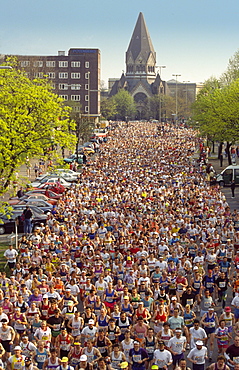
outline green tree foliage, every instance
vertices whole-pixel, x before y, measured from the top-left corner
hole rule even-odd
[[[64,105],[63,100],[51,91],[51,87],[47,81],[38,79],[30,80],[26,77],[23,71],[20,71],[15,67],[11,70],[0,69],[0,180],[1,178],[0,196],[7,190],[19,166],[25,163],[27,155],[30,159],[36,155],[41,156],[46,148],[52,145],[60,145],[61,147],[70,148],[75,145],[75,136],[68,131],[74,129],[74,122],[69,121],[69,113],[70,109]]]
[[[110,98],[103,98],[101,101],[101,112],[102,116],[106,119],[111,119],[117,114],[117,110],[116,103],[114,99],[114,97]]]
[[[131,117],[135,115],[136,111],[136,105],[134,100],[132,96],[126,90],[122,89],[121,89],[113,98],[116,105],[117,114],[119,115],[121,119],[125,119],[126,116]]]
[[[222,85],[217,79],[211,79],[206,82],[204,88],[200,91],[194,104],[193,105],[193,118],[201,132],[203,134],[213,141],[217,140],[222,142],[226,141],[227,145],[226,149],[228,153],[229,163],[230,165],[231,159],[229,153],[230,146],[238,140],[239,132],[239,78],[228,85]]]
[[[233,57],[229,59],[229,61],[227,69],[222,75],[220,81],[224,84],[229,84],[233,81],[239,78],[239,49],[233,56]]]

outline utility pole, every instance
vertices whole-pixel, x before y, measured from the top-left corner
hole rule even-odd
[[[162,68],[166,68],[167,67],[163,65],[161,66],[156,66],[156,68],[159,68],[160,81],[159,90],[159,123],[161,123],[161,106],[162,108],[161,101],[161,80],[162,80],[161,76],[161,72]]]
[[[175,114],[176,112],[175,118],[175,122],[177,122],[178,116],[178,106],[177,91],[177,81],[178,83],[177,79],[180,75],[181,77],[181,74],[172,74],[172,76],[176,77],[176,93],[175,91],[176,98],[176,110]]]

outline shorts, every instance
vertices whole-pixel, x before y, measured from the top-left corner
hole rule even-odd
[[[25,331],[26,330],[21,330],[15,329],[18,334],[22,335]]]
[[[215,332],[215,327],[210,328],[206,327],[204,329],[207,335],[211,334]]]
[[[8,262],[8,265],[10,269],[14,269],[15,265],[15,262]]]
[[[239,308],[235,308],[234,313],[235,318],[238,319],[239,317]]]
[[[216,266],[215,262],[214,264],[208,264],[208,270],[213,270]]]
[[[11,352],[10,344],[10,340],[5,340],[7,341],[1,341],[1,343],[6,352],[9,353]]]
[[[174,366],[178,364],[180,360],[184,358],[184,354],[182,352],[181,354],[173,355],[172,356],[173,360],[173,364]]]
[[[52,331],[52,337],[56,338],[61,332],[62,331]]]
[[[218,344],[218,349],[223,349],[228,348],[229,344],[228,343],[226,344]]]

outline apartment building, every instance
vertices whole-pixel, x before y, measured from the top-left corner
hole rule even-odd
[[[71,105],[84,116],[88,116],[92,123],[97,122],[100,115],[100,49],[90,49],[72,48],[68,51],[68,55],[63,51],[59,51],[58,55],[52,56],[20,55],[15,55],[18,59],[20,68],[24,69],[29,78],[35,78],[33,77],[43,78],[47,75],[51,82],[55,93],[62,97],[65,101],[71,101]],[[8,55],[2,55],[0,59],[5,60]]]

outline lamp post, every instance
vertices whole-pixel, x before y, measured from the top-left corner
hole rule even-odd
[[[175,122],[177,122],[178,114],[178,107],[177,92],[177,81],[178,83],[177,79],[180,75],[181,77],[181,74],[172,74],[172,76],[176,77],[176,89],[175,93],[176,97],[176,107],[175,118]]]
[[[10,66],[0,66],[0,69],[9,69],[7,70],[11,69],[9,70],[14,69]]]
[[[156,66],[156,68],[159,68],[160,81],[159,90],[159,123],[161,123],[161,82],[162,78],[161,77],[161,72],[162,68],[166,68],[166,66],[162,65],[160,66]]]
[[[185,84],[186,98],[186,112],[187,114],[188,102],[188,93],[187,84],[191,82],[189,81],[183,81],[184,85]]]

